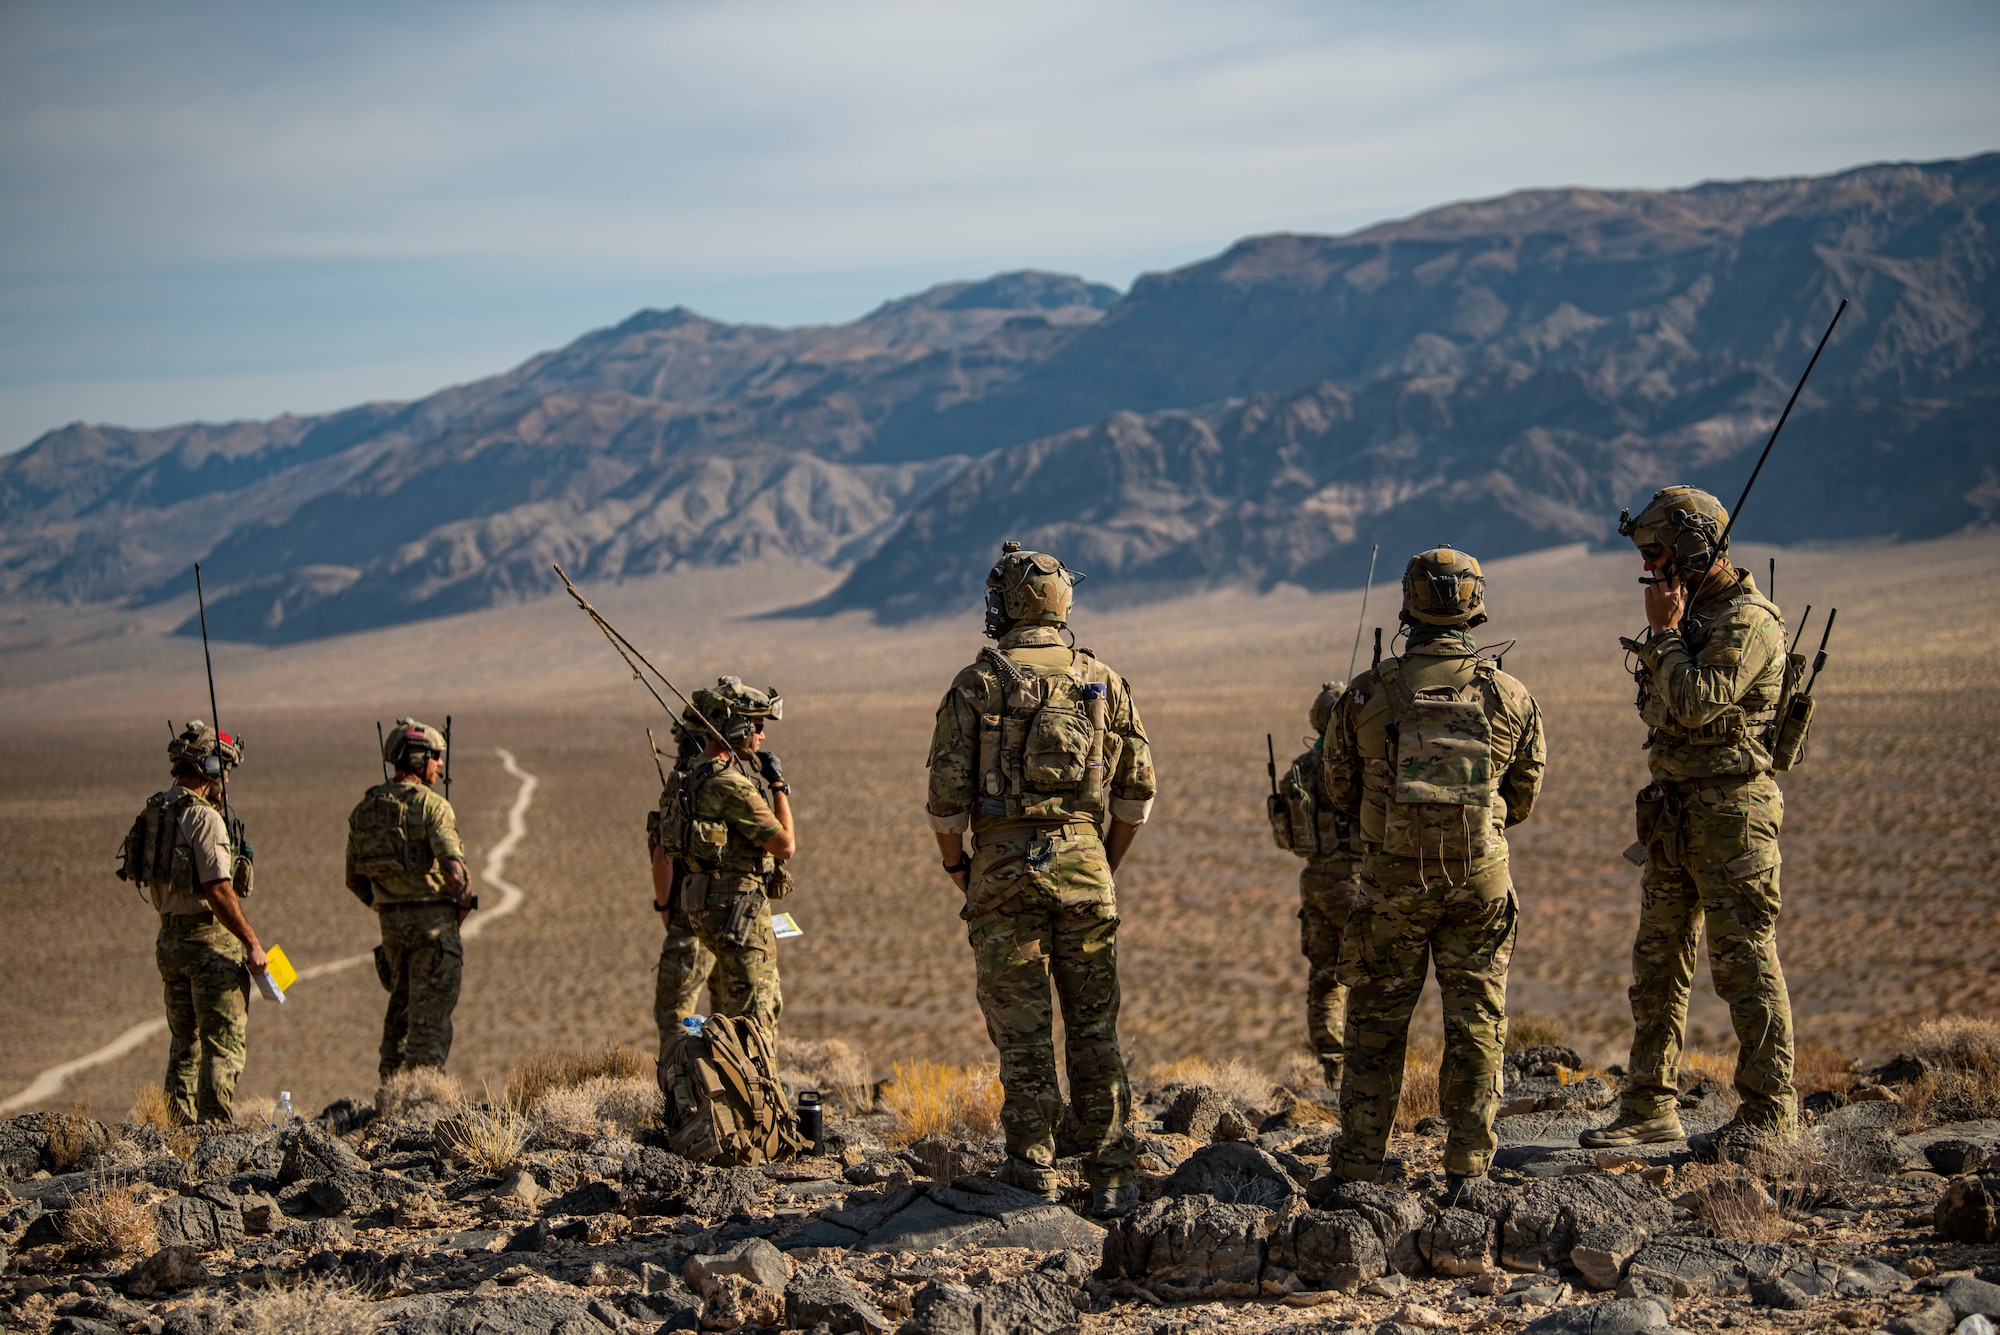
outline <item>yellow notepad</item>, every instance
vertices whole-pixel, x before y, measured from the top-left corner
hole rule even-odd
[[[264,973],[252,975],[260,992],[268,998],[281,1004],[285,1001],[285,992],[297,979],[297,972],[280,947],[274,944],[267,951],[267,969]]]

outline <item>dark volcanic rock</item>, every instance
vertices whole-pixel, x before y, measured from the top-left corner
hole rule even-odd
[[[621,1208],[621,1197],[617,1188],[602,1182],[584,1182],[550,1201],[546,1208],[548,1213],[556,1215],[592,1215],[615,1212]]]
[[[1629,1299],[1617,1298],[1558,1309],[1529,1323],[1524,1329],[1525,1335],[1645,1335],[1649,1332],[1664,1332],[1672,1326],[1672,1308],[1652,1295]]]
[[[1949,1182],[1934,1210],[1934,1226],[1941,1236],[1959,1242],[1982,1244],[2000,1241],[2000,1178],[1964,1175]]]
[[[1649,1242],[1633,1259],[1632,1264],[1665,1274],[1686,1285],[1692,1293],[1700,1295],[1725,1295],[1746,1293],[1754,1282],[1811,1270],[1813,1260],[1805,1253],[1777,1244],[1724,1239],[1667,1237]]]
[[[784,1287],[788,1327],[807,1330],[822,1323],[835,1335],[878,1335],[894,1328],[894,1323],[888,1320],[874,1304],[868,1293],[836,1266],[821,1264],[801,1268]]]
[[[1419,1197],[1389,1186],[1349,1182],[1327,1174],[1308,1185],[1308,1197],[1316,1208],[1327,1211],[1354,1211],[1369,1221],[1381,1242],[1389,1270],[1412,1273],[1423,1265],[1416,1236],[1430,1217]]]
[[[1221,1203],[1204,1196],[1162,1197],[1115,1222],[1104,1242],[1103,1263],[1106,1274],[1143,1284],[1161,1296],[1254,1296],[1258,1291],[1264,1256],[1264,1223],[1268,1212],[1261,1206]]]
[[[1890,1335],[1951,1335],[1958,1319],[1949,1305],[1940,1298],[1932,1297],[1913,1312],[1890,1320],[1884,1328]]]
[[[475,1295],[458,1302],[440,1316],[434,1307],[415,1305],[402,1311],[396,1328],[401,1335],[603,1335],[611,1329],[593,1313],[591,1300],[575,1295],[539,1290],[504,1290],[498,1293]]]
[[[189,1247],[199,1251],[211,1251],[241,1242],[245,1236],[242,1215],[234,1205],[222,1206],[210,1200],[178,1195],[156,1203],[153,1208],[160,1246],[164,1248]]]
[[[1973,1141],[1959,1138],[1948,1138],[1930,1143],[1924,1147],[1923,1153],[1933,1170],[1943,1176],[1954,1177],[1977,1172],[1988,1163],[1989,1153],[1985,1146]]]
[[[345,1142],[312,1124],[302,1124],[295,1130],[288,1131],[282,1136],[283,1150],[279,1176],[282,1183],[291,1184],[305,1180],[332,1177],[342,1173],[365,1173],[367,1167]]]
[[[1497,1229],[1494,1218],[1462,1208],[1449,1208],[1439,1212],[1419,1232],[1419,1249],[1425,1262],[1434,1273],[1450,1276],[1478,1275],[1488,1269],[1497,1258]]]
[[[920,1289],[913,1299],[913,1316],[903,1329],[909,1335],[1054,1335],[1081,1329],[1080,1315],[1066,1288],[1040,1273],[1030,1273],[1013,1280],[975,1290],[932,1282]]]
[[[1961,1275],[1951,1280],[1945,1287],[1941,1296],[1960,1320],[1975,1313],[1993,1319],[2000,1319],[2000,1285]]]
[[[209,1282],[210,1276],[196,1249],[185,1246],[169,1246],[159,1250],[134,1267],[127,1275],[124,1282],[127,1292],[136,1297],[151,1298]]]
[[[1349,1292],[1387,1272],[1388,1260],[1373,1221],[1356,1211],[1328,1211],[1311,1210],[1293,1219],[1271,1240],[1265,1277],[1272,1288],[1284,1288],[1284,1272],[1292,1274],[1303,1288]]]
[[[1580,1268],[1594,1288],[1613,1289],[1625,1262],[1649,1239],[1664,1232],[1672,1219],[1671,1208],[1657,1188],[1635,1176],[1592,1173],[1537,1181],[1529,1186],[1507,1216],[1501,1231],[1500,1260],[1509,1270],[1532,1271],[1572,1261],[1572,1251],[1581,1244],[1589,1250]]]
[[[672,1216],[690,1214],[708,1218],[722,1218],[747,1210],[770,1190],[770,1181],[754,1169],[712,1168],[695,1164],[673,1153],[651,1146],[642,1146],[624,1163],[622,1180],[636,1213]]]
[[[1206,1195],[1220,1201],[1278,1207],[1299,1193],[1300,1188],[1274,1156],[1241,1139],[1207,1145],[1188,1157],[1169,1178],[1165,1190],[1172,1195]]]

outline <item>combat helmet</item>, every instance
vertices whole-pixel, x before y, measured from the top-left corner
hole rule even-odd
[[[1003,541],[1002,554],[987,576],[985,602],[985,635],[997,639],[1019,624],[1038,624],[1060,627],[1065,625],[1073,602],[1073,587],[1086,577],[1071,571],[1057,558],[1045,553],[1023,551],[1019,542]]]
[[[384,761],[399,772],[417,773],[429,757],[443,758],[447,749],[444,737],[438,730],[411,718],[398,718],[395,726],[384,739],[382,754]]]
[[[1335,680],[1323,683],[1321,690],[1312,703],[1309,714],[1311,726],[1315,737],[1324,735],[1332,717],[1333,710],[1345,687],[1343,682]]]
[[[241,736],[215,732],[202,720],[192,720],[169,742],[167,750],[174,776],[197,775],[208,778],[219,778],[225,770],[242,764],[245,742]]]
[[[1476,558],[1445,545],[1413,556],[1407,564],[1402,583],[1403,593],[1402,620],[1407,623],[1470,628],[1485,623],[1484,602],[1485,579]]]
[[[1621,513],[1618,530],[1644,552],[1650,547],[1664,550],[1665,558],[1659,569],[1666,576],[1706,574],[1727,552],[1728,513],[1716,497],[1684,483],[1658,490],[1636,518],[1627,510]]]
[[[716,687],[696,689],[690,707],[683,712],[683,727],[700,740],[712,735],[703,724],[704,719],[725,737],[732,747],[740,746],[765,720],[778,721],[782,719],[783,701],[775,686],[761,690],[747,686],[737,676],[718,677]]]

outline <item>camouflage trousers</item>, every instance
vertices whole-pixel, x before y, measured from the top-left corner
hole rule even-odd
[[[685,911],[675,904],[663,942],[656,973],[656,987],[653,1012],[662,1045],[679,1031],[683,1020],[690,1015],[705,1013],[700,1008],[701,997],[716,963],[716,958],[689,926]]]
[[[1436,864],[1371,852],[1363,863],[1359,904],[1350,918],[1341,954],[1340,979],[1349,989],[1345,1037],[1346,1067],[1340,1100],[1344,1133],[1332,1169],[1350,1180],[1378,1181],[1401,1097],[1409,1025],[1429,967],[1434,966],[1442,1002],[1444,1046],[1438,1078],[1439,1108],[1448,1125],[1444,1167],[1450,1174],[1479,1174],[1488,1169],[1497,1144],[1491,1128],[1499,1107],[1506,1026],[1505,1001],[1507,973],[1518,930],[1518,906],[1505,859],[1452,881]]]
[[[1341,1083],[1347,989],[1338,982],[1339,958],[1346,922],[1359,896],[1358,859],[1340,854],[1313,858],[1301,874],[1300,897],[1301,948],[1309,963],[1307,995],[1307,1033],[1330,1089],[1337,1094]]]
[[[232,1121],[234,1089],[246,1061],[248,980],[241,943],[223,925],[163,922],[156,943],[156,960],[164,985],[165,1010],[170,1032],[170,1054],[163,1086],[169,1113],[176,1124]]]
[[[456,906],[448,901],[427,901],[406,905],[377,903],[383,944],[375,952],[378,975],[390,994],[379,1052],[379,1075],[384,1081],[401,1069],[444,1068],[453,1042],[453,1017],[462,982],[463,956]]]
[[[1084,1156],[1085,1175],[1093,1185],[1121,1186],[1132,1182],[1137,1148],[1130,1130],[1131,1094],[1116,1032],[1120,998],[1116,951],[1117,916],[1111,870],[1095,826],[1059,826],[981,839],[973,857],[964,917],[976,965],[977,997],[999,1059],[1003,1098],[1001,1113],[1011,1180],[1050,1184],[1064,1108],[1054,1055],[1054,1003],[1061,1004],[1073,1127]]]
[[[1697,950],[1705,924],[1708,935],[1710,969],[1717,993],[1728,1005],[1739,1046],[1734,1083],[1742,1101],[1739,1117],[1756,1123],[1785,1124],[1795,1119],[1792,1025],[1787,988],[1775,942],[1781,904],[1778,836],[1783,814],[1782,793],[1767,774],[1745,780],[1679,785],[1670,790],[1678,803],[1678,827],[1653,840],[1643,876],[1640,920],[1633,951],[1633,983],[1629,992],[1635,1029],[1623,1104],[1626,1113],[1651,1118],[1673,1107]]]
[[[685,915],[696,946],[713,960],[707,981],[714,1013],[729,1016],[751,1016],[759,1021],[775,1044],[783,1002],[775,935],[770,924],[770,903],[759,890],[708,888],[714,882],[699,874],[684,881],[676,915],[677,920]],[[745,916],[740,942],[727,939],[733,917]],[[699,982],[687,984],[698,994]],[[662,1030],[663,1045],[670,1031]]]

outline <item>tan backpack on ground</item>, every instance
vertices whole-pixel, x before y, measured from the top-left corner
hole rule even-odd
[[[698,1034],[684,1029],[664,1041],[656,1070],[665,1099],[665,1116],[672,1151],[694,1162],[722,1166],[743,1166],[792,1158],[808,1146],[786,1101],[769,1036],[754,1018],[713,1015],[705,1018]]]

